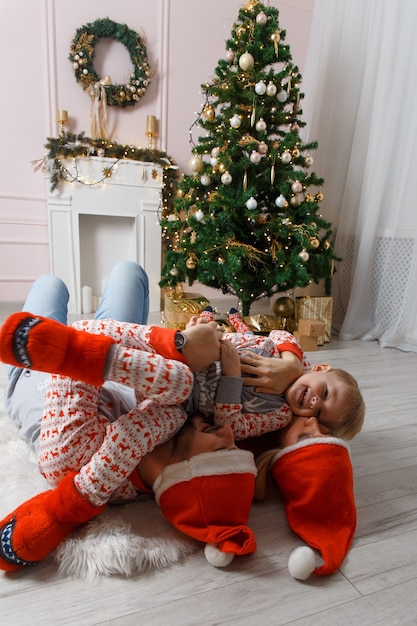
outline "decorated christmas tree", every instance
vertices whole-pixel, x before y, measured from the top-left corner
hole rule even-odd
[[[258,299],[323,280],[328,295],[335,257],[331,241],[331,225],[320,214],[322,180],[312,171],[313,159],[311,152],[317,148],[317,142],[303,144],[299,132],[303,126],[300,88],[301,76],[297,67],[293,64],[289,45],[285,44],[285,31],[280,29],[278,9],[250,0],[240,11],[226,45],[225,58],[220,60],[215,70],[215,79],[201,86],[205,100],[200,114],[194,125],[205,131],[192,146],[191,174],[181,177],[173,211],[163,216],[161,223],[166,243],[165,259],[160,287],[176,288],[187,280],[190,285],[195,281],[237,296],[241,301],[243,315],[249,315],[251,304]]]

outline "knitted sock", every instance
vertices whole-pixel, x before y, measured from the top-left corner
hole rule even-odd
[[[24,312],[13,314],[5,321],[0,330],[0,360],[14,366],[58,374],[98,386],[104,383],[103,375],[107,354],[114,340],[104,335],[95,335],[83,332],[50,319]]]
[[[214,318],[213,309],[211,306],[208,306],[201,312],[199,317],[207,322],[209,322],[213,321]]]
[[[234,308],[231,308],[229,312],[229,319],[232,324],[238,333],[242,333],[243,334],[248,333],[252,333],[251,329],[246,325],[242,318],[240,313]]]
[[[75,471],[65,477],[55,489],[41,493],[22,504],[3,520],[0,523],[0,569],[7,571],[14,571],[43,560],[51,552],[74,530],[96,516],[104,510],[105,505],[98,507],[90,503],[77,489],[74,484]]]
[[[176,404],[185,400],[191,392],[193,383],[193,376],[189,367],[180,361],[171,360],[156,354],[136,349],[127,348],[120,344],[114,344],[110,349],[106,367],[104,374],[105,379],[120,383],[134,388],[138,398],[152,398],[159,404]]]

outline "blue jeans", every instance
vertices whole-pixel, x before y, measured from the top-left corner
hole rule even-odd
[[[130,261],[122,261],[114,266],[107,280],[100,303],[94,317],[98,319],[110,319],[146,325],[149,311],[149,291],[147,274],[137,263]],[[6,412],[19,428],[19,436],[36,450],[38,442],[46,382],[50,374],[9,366],[8,373],[9,380],[5,400]],[[23,307],[23,311],[50,318],[67,325],[67,309],[69,293],[65,283],[55,275],[45,274],[35,281],[32,286]]]

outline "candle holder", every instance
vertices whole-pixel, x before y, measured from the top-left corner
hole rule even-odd
[[[147,115],[146,133],[145,133],[148,138],[148,149],[154,149],[156,146],[157,131],[156,124],[157,126],[156,120],[156,116],[152,115]]]
[[[58,110],[57,113],[56,121],[59,125],[60,134],[63,135],[65,131],[65,125],[68,124],[68,111],[64,110]]]

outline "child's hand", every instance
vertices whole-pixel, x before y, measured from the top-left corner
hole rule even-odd
[[[228,340],[222,340],[220,346],[220,357],[222,374],[228,376],[236,376],[240,378],[241,374],[240,355],[239,354],[236,347]]]

